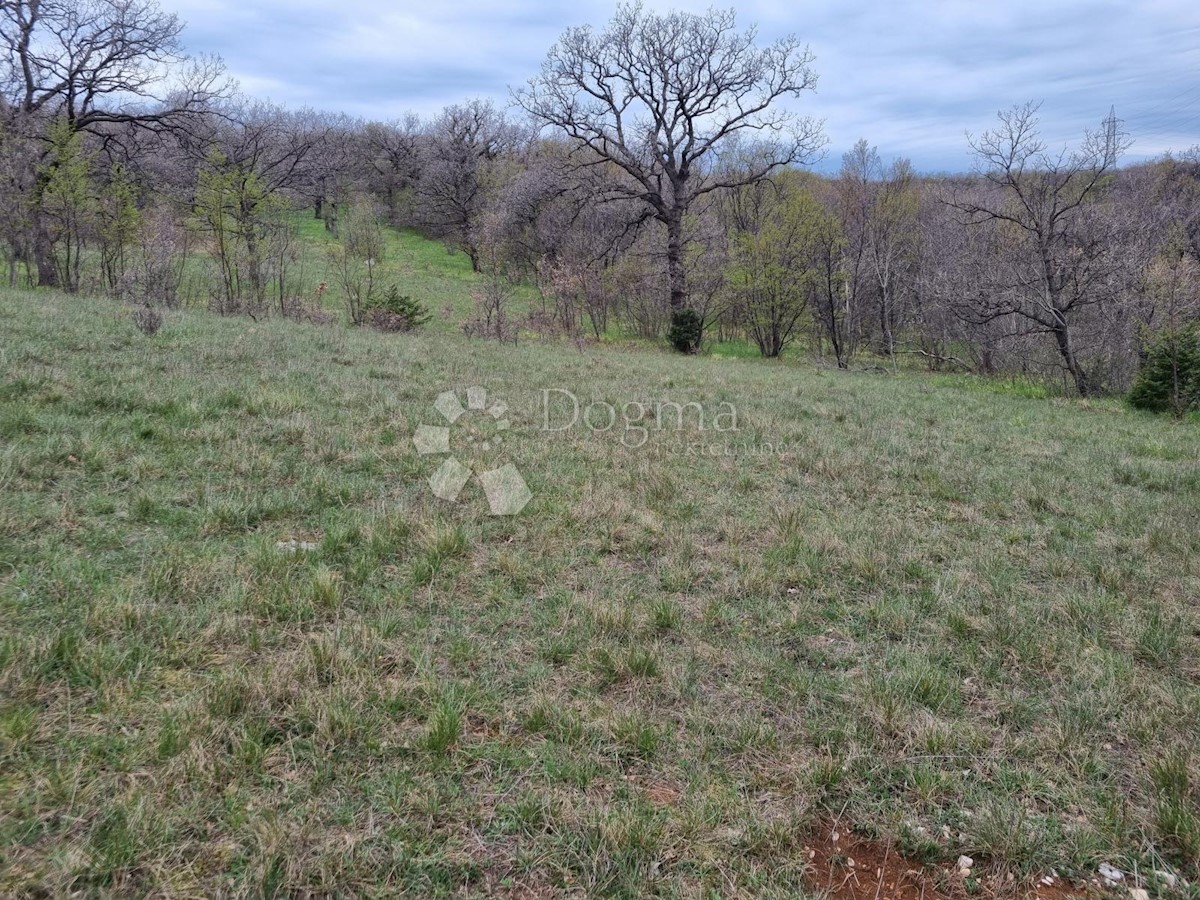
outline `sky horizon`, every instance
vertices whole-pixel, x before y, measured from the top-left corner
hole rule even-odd
[[[1125,163],[1200,146],[1200,4],[1168,0],[1150,0],[1138,5],[1076,0],[1051,4],[1016,0],[999,9],[961,0],[896,3],[885,8],[865,0],[815,0],[803,8],[777,0],[756,0],[736,5],[739,29],[757,24],[762,43],[790,33],[811,46],[818,87],[793,105],[797,111],[823,119],[829,143],[819,170],[837,169],[842,154],[864,137],[886,161],[905,156],[923,173],[968,171],[973,165],[966,136],[993,126],[997,111],[1028,101],[1041,102],[1042,135],[1052,147],[1078,142],[1085,128],[1098,128],[1112,106],[1134,142]],[[335,19],[314,0],[160,0],[187,23],[182,39],[190,52],[220,54],[246,94],[295,108],[305,106],[378,120],[396,119],[409,111],[428,118],[450,104],[481,96],[507,107],[510,91],[536,73],[550,46],[569,25],[605,27],[616,3],[582,0],[567,9],[544,0],[521,3],[466,1],[442,8],[390,4],[381,0],[346,0]],[[704,2],[646,2],[647,9],[702,12],[712,4]]]

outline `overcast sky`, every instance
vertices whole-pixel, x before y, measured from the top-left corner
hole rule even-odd
[[[1090,0],[933,0],[883,3],[866,0],[750,0],[737,4],[739,25],[758,24],[763,41],[793,32],[816,54],[817,91],[798,106],[825,121],[829,144],[823,169],[838,165],[841,154],[860,137],[877,146],[884,159],[907,155],[922,171],[969,169],[965,132],[989,128],[998,109],[1029,100],[1042,101],[1043,133],[1056,144],[1076,139],[1085,127],[1098,125],[1113,104],[1135,142],[1131,157],[1140,158],[1200,144],[1200,3],[1195,0]],[[536,72],[550,44],[571,24],[605,25],[615,4],[586,0],[569,3],[474,0],[417,3],[362,0],[160,0],[189,23],[184,36],[190,51],[220,53],[245,92],[295,107],[304,105],[379,119],[394,118],[408,111],[430,116],[448,104],[479,96],[508,104],[508,86],[519,85]],[[646,2],[649,8],[703,11],[709,2]]]

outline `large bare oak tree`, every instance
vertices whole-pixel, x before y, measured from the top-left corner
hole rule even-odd
[[[755,28],[737,31],[733,10],[712,10],[704,14],[648,12],[636,4],[620,6],[604,32],[581,26],[567,30],[550,51],[539,73],[514,98],[537,122],[566,134],[575,143],[581,164],[609,167],[622,177],[609,181],[603,199],[635,199],[644,203],[645,218],[661,221],[666,233],[666,261],[673,312],[689,307],[685,262],[687,215],[695,200],[706,193],[763,179],[778,168],[809,161],[823,144],[821,124],[783,107],[780,102],[815,88],[811,51],[790,35],[760,48]],[[711,161],[719,147],[738,138],[755,139],[764,146],[755,166],[731,176],[717,176]]]

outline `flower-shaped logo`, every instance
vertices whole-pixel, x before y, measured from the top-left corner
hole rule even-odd
[[[455,501],[474,473],[478,476],[493,515],[516,515],[526,506],[532,495],[519,470],[511,463],[495,466],[494,461],[501,450],[510,424],[505,415],[507,407],[501,400],[488,405],[487,391],[475,385],[467,390],[467,406],[463,406],[455,392],[447,391],[437,397],[433,407],[452,426],[458,426],[459,436],[452,450],[452,429],[447,426],[420,425],[413,437],[414,446],[420,455],[451,454],[431,477],[429,483],[434,496],[451,502]],[[465,464],[458,455],[467,456]]]

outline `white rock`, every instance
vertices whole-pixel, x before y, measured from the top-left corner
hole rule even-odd
[[[962,854],[958,859],[956,864],[959,869],[965,869],[970,870],[973,866],[974,862],[972,858]]]
[[[1134,888],[1129,891],[1131,900],[1149,900],[1149,893],[1147,890],[1139,888]]]
[[[1154,875],[1170,888],[1176,887],[1178,880],[1176,875],[1167,871],[1155,870]]]
[[[1102,863],[1098,868],[1099,875],[1104,879],[1110,882],[1116,883],[1122,881],[1124,877],[1124,872],[1107,863]]]

